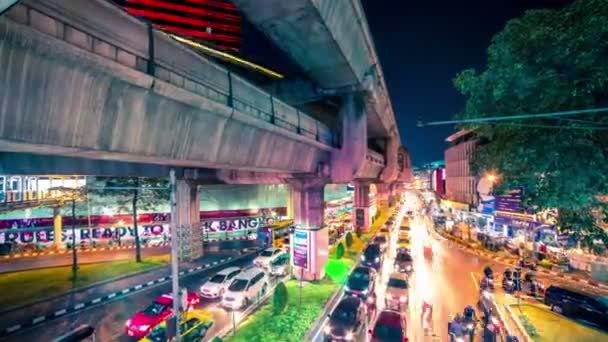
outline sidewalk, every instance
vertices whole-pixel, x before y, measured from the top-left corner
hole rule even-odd
[[[517,265],[519,258],[504,250],[497,252],[490,251],[483,248],[480,245],[465,241],[445,232],[440,233],[436,233],[454,243],[459,248],[463,249],[471,253],[491,259],[499,263],[502,263],[512,267]],[[538,266],[537,269],[537,274],[542,275],[559,280],[564,280],[568,282],[577,283],[593,287],[597,287],[602,290],[608,290],[608,283],[591,279],[590,275],[580,272],[565,273],[551,270]]]
[[[49,299],[21,307],[0,312],[0,336],[23,328],[24,322],[31,325],[37,324],[43,321],[59,317],[71,312],[80,310],[87,306],[97,304],[146,287],[165,282],[170,278],[170,265],[159,268],[136,275],[116,279],[101,283],[69,293],[60,294]],[[204,257],[194,262],[188,262],[180,264],[180,276],[202,270],[232,259],[236,251],[232,250],[224,250]]]

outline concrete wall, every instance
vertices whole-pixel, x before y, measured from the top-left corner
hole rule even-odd
[[[258,110],[263,104],[249,103],[270,96],[235,77],[239,94],[248,94],[253,98],[239,97],[232,108],[222,103],[222,83],[216,66],[210,65],[207,69],[216,71],[196,74],[196,64],[190,63],[191,70],[181,74],[162,72],[172,68],[163,62],[174,56],[161,57],[155,79],[142,72],[147,61],[136,54],[141,47],[141,39],[128,50],[107,43],[73,27],[79,23],[66,24],[39,11],[19,5],[8,11],[12,19],[34,26],[21,25],[5,18],[0,19],[0,63],[7,72],[0,76],[0,88],[8,90],[2,94],[3,105],[0,114],[0,150],[77,156],[86,158],[120,160],[180,166],[236,169],[281,172],[315,172],[319,163],[328,158],[329,146],[322,142],[326,135],[299,129],[288,123],[296,121],[312,126],[307,117],[296,111],[296,120],[291,119],[287,111],[292,107],[277,105],[287,110],[276,114],[276,118],[284,114],[283,126],[275,125]],[[198,56],[171,42],[157,38],[159,46],[174,44],[158,51],[159,55],[177,52],[176,59]],[[204,78],[220,88],[201,87],[191,79]],[[46,0],[32,3],[40,6],[51,3],[56,5],[64,2]],[[138,25],[139,31],[145,31],[143,24],[129,22],[131,28]],[[107,40],[117,39],[109,31]],[[75,11],[85,2],[77,2]],[[88,30],[99,29],[88,25]],[[101,3],[96,0],[85,3]]]

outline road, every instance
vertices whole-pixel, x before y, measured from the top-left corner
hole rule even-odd
[[[472,276],[480,273],[488,263],[480,258],[469,254],[452,246],[446,241],[431,238],[427,232],[431,221],[426,218],[419,216],[411,221],[411,252],[414,262],[414,271],[410,277],[409,302],[408,308],[404,310],[408,321],[407,334],[410,341],[448,341],[447,325],[453,315],[462,312],[467,305],[472,305],[477,308],[476,304],[478,300],[478,280]],[[384,264],[376,285],[377,309],[379,313],[385,306],[386,285],[393,268],[393,264],[396,251],[397,229],[391,233],[391,244],[385,257]],[[423,300],[430,301],[433,305],[432,325],[426,334],[421,323],[422,305]],[[435,254],[432,260],[425,260],[423,253],[423,246],[427,241],[432,244]],[[314,336],[314,342],[323,340],[322,327]],[[375,318],[370,318],[370,326]],[[410,202],[410,209],[414,205]]]
[[[88,324],[96,327],[96,336],[98,341],[130,341],[124,334],[126,320],[137,311],[143,309],[157,297],[172,290],[169,282],[164,284],[136,292],[125,298],[86,309],[75,314],[63,317],[6,338],[5,341],[48,341],[53,337],[57,337],[82,324]],[[207,335],[212,337],[218,331],[231,324],[231,316],[223,309],[218,307],[217,301],[202,299],[202,304],[198,307],[208,310],[214,316],[214,324]],[[223,267],[209,272],[203,272],[181,278],[180,285],[192,291],[197,291],[207,278]],[[254,256],[248,256],[229,264],[243,267],[251,264]]]
[[[69,250],[67,253],[50,255],[35,256],[5,259],[0,257],[0,273],[13,272],[18,271],[63,266],[67,266],[72,264],[72,255]],[[88,251],[77,254],[79,264],[93,263],[113,261],[133,259],[135,250],[131,248],[129,249],[120,249],[97,251]],[[204,244],[205,253],[220,249],[225,249],[244,248],[252,246],[256,242],[249,240],[231,240],[216,242],[209,242]],[[165,255],[170,253],[170,247],[166,246],[160,247],[152,247],[147,247],[140,249],[144,257],[150,256]]]

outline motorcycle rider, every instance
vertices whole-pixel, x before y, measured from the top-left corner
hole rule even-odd
[[[463,311],[463,322],[465,331],[469,333],[470,341],[473,341],[475,333],[475,328],[477,321],[476,313],[474,307],[471,305],[467,305]]]
[[[489,289],[493,290],[494,289],[493,276],[493,272],[490,266],[486,266],[483,271],[484,275],[484,277],[480,282],[480,289],[485,290],[485,289]]]
[[[509,268],[507,268],[503,273],[502,285],[504,290],[507,292],[513,292],[514,288],[514,286],[513,271]]]
[[[464,335],[464,327],[462,323],[462,318],[460,314],[456,314],[452,321],[451,320],[448,324],[448,333],[450,337],[450,341],[454,341],[459,337],[463,337]]]

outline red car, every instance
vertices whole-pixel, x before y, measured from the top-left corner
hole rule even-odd
[[[405,316],[398,312],[390,310],[385,310],[380,312],[373,328],[368,331],[371,337],[370,342],[407,342],[409,341],[406,335],[406,321]]]
[[[126,323],[126,332],[127,336],[140,339],[147,335],[151,329],[165,320],[173,314],[173,304],[172,295],[166,294],[155,299],[147,308],[142,311],[136,312]],[[201,303],[198,294],[189,291],[187,295],[188,305],[193,306]]]

